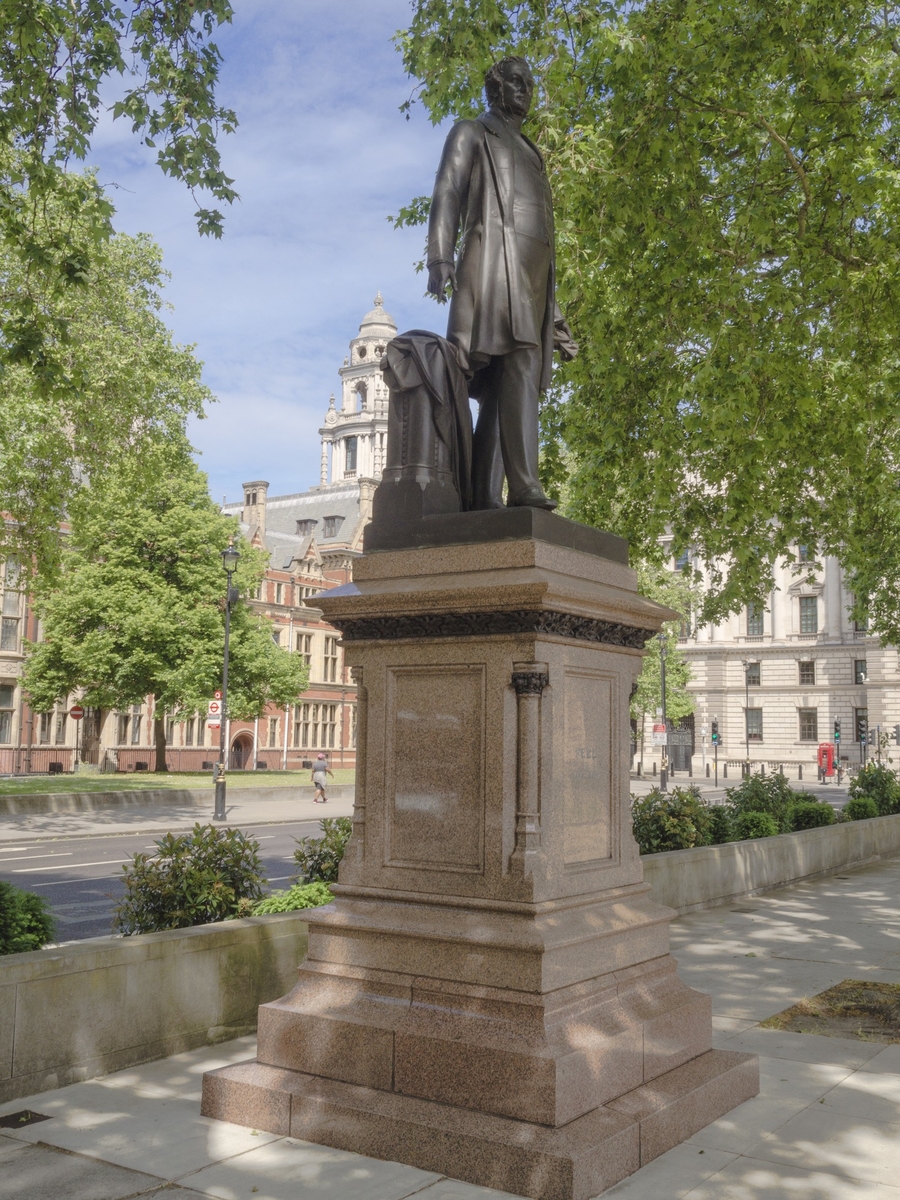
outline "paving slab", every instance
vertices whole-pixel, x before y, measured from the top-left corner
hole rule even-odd
[[[161,1183],[159,1177],[121,1168],[93,1158],[67,1153],[44,1146],[22,1145],[20,1153],[13,1158],[0,1156],[0,1199],[5,1200],[119,1200],[148,1192],[155,1183]]]

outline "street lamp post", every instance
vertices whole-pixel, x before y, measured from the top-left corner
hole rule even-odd
[[[225,777],[227,725],[228,717],[228,682],[230,619],[231,604],[238,599],[238,590],[232,586],[232,578],[240,555],[233,545],[233,540],[229,540],[228,546],[222,553],[223,566],[227,576],[225,611],[225,630],[222,687],[222,706],[221,713],[219,758],[215,772],[215,800],[214,819],[223,822],[226,818],[226,782]]]
[[[666,672],[667,636],[665,632],[660,632],[657,639],[660,647],[660,678],[661,690],[660,695],[662,714],[662,722],[666,731],[666,739],[668,734],[668,722],[666,712]],[[668,741],[662,749],[662,759],[660,773],[660,792],[666,792],[668,780]]]
[[[750,774],[749,733],[749,672],[750,662],[747,660],[742,660],[745,676],[745,769],[744,771],[745,777],[749,778]]]

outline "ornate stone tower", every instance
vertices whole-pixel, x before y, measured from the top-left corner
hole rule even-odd
[[[324,426],[321,430],[321,464],[320,485],[356,479],[380,480],[384,468],[388,418],[388,391],[379,366],[387,344],[397,333],[396,323],[383,307],[382,295],[378,293],[375,298],[375,307],[363,317],[358,336],[350,342],[350,353],[339,372],[342,380],[340,406],[332,394]]]

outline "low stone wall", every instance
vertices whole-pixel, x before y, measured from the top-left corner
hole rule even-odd
[[[217,923],[196,928],[121,938],[108,937],[0,958],[0,1102],[62,1086],[256,1030],[258,1005],[284,995],[296,982],[296,968],[306,952],[307,924],[298,912]]]
[[[157,789],[101,790],[88,792],[28,793],[0,795],[0,817],[33,813],[60,812],[87,812],[104,809],[152,806],[177,806],[194,805],[210,811],[215,797],[211,784],[202,789]],[[248,803],[267,801],[296,801],[299,794],[313,795],[312,783],[279,786],[235,787],[229,792],[230,799]],[[333,799],[342,799],[355,793],[353,785],[332,785],[328,790]]]
[[[645,881],[652,885],[654,899],[683,913],[712,907],[809,878],[828,874],[900,853],[900,814],[840,824],[770,837],[642,856]]]

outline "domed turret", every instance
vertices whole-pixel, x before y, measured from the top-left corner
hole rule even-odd
[[[359,328],[360,336],[364,337],[383,336],[387,341],[397,334],[397,325],[393,318],[383,309],[383,299],[379,290],[374,301],[375,307],[364,316]]]

